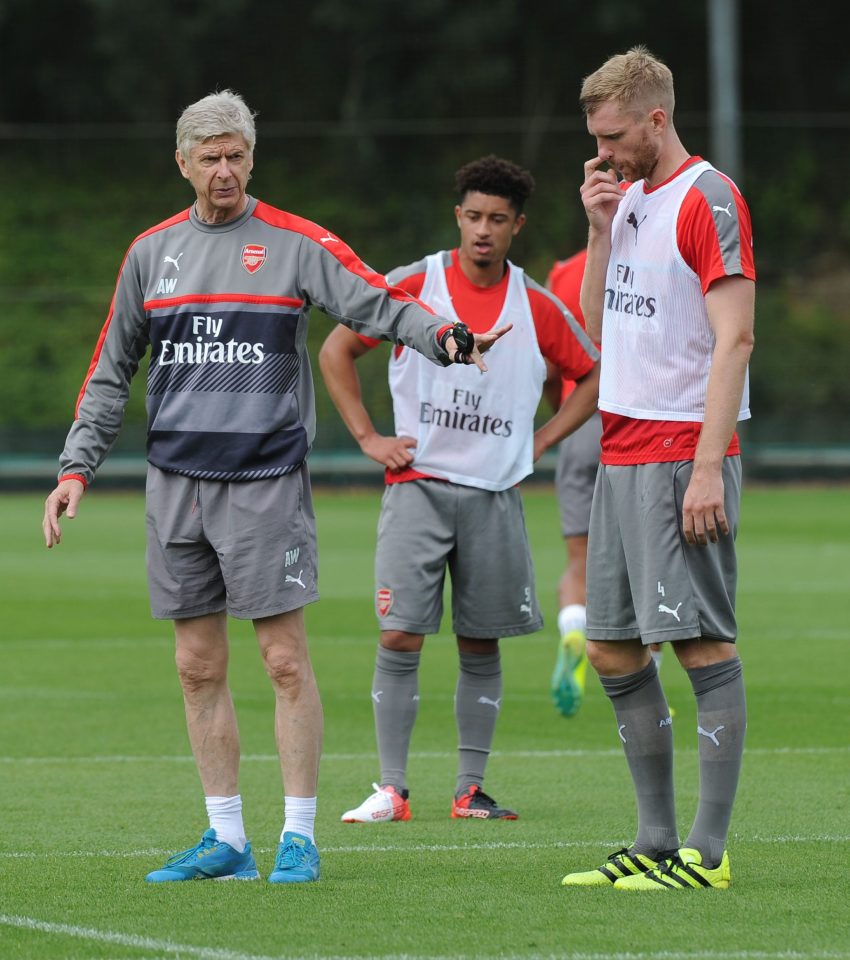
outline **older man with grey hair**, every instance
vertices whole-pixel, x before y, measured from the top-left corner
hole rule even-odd
[[[175,621],[177,669],[182,688],[189,738],[205,795],[209,825],[200,842],[146,876],[149,882],[260,877],[244,830],[238,780],[240,749],[236,717],[227,678],[228,649],[227,616],[251,620],[276,697],[275,730],[284,785],[284,821],[270,882],[309,882],[319,878],[319,856],[314,841],[317,779],[323,728],[322,707],[308,651],[302,608],[318,598],[315,523],[306,461],[315,434],[315,400],[306,344],[310,308],[313,304],[361,334],[407,344],[438,364],[475,363],[485,370],[481,355],[507,328],[480,337],[449,323],[369,269],[343,241],[324,228],[247,195],[255,142],[254,116],[240,96],[225,89],[188,106],[177,123],[177,165],[196,193],[194,205],[137,236],[124,257],[111,307],[78,399],[75,418],[61,456],[58,484],[46,500],[43,527],[47,547],[60,543],[60,516],[75,517],[80,500],[120,430],[131,381],[147,348],[151,348],[147,388],[147,569],[153,617]]]

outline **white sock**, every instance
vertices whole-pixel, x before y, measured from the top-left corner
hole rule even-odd
[[[559,631],[561,636],[576,630],[584,632],[586,627],[586,607],[581,604],[571,604],[562,608],[559,613],[557,619]]]
[[[651,657],[655,662],[657,667],[660,667],[662,661],[663,653],[663,649],[659,648],[661,649],[655,650],[650,650]]]
[[[280,838],[281,842],[286,832],[297,833],[314,841],[314,825],[317,807],[317,797],[307,798],[284,796],[284,823]]]
[[[206,808],[209,818],[210,827],[215,830],[217,839],[227,843],[238,852],[243,852],[247,842],[243,823],[241,794],[231,797],[209,796],[205,797]]]

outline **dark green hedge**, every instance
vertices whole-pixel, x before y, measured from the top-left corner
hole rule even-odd
[[[73,416],[74,403],[109,305],[115,274],[130,240],[144,229],[187,205],[192,198],[174,165],[172,143],[155,141],[30,142],[3,146],[4,167],[15,172],[0,208],[0,441],[7,452],[55,445]],[[850,409],[850,272],[846,252],[850,244],[850,202],[839,189],[830,196],[816,187],[822,171],[805,131],[761,173],[748,175],[746,192],[753,212],[760,279],[757,300],[757,344],[752,365],[753,432],[761,439],[847,442],[846,410]],[[252,190],[267,201],[316,220],[343,236],[373,268],[383,271],[455,242],[453,171],[465,161],[490,151],[520,159],[511,136],[431,137],[415,144],[399,138],[262,139],[262,125]],[[571,253],[583,243],[584,221],[577,190],[588,145],[587,135],[561,132],[545,136],[533,168],[539,186],[527,210],[529,221],[510,254],[541,282],[553,260]],[[387,424],[390,412],[385,383],[385,350],[364,359],[360,368],[368,403],[380,421]],[[317,370],[320,448],[344,445],[349,440],[325,394]],[[143,384],[139,375],[127,413],[128,443],[137,444],[143,421]],[[776,144],[767,131],[751,132],[748,153],[753,171],[761,171],[760,150],[772,152]],[[309,339],[313,356],[330,327],[327,318],[316,314]],[[681,132],[694,151],[704,150],[705,129],[697,125]],[[833,131],[833,150],[839,149],[840,131]]]

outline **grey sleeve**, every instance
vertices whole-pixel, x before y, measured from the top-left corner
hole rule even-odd
[[[74,422],[68,434],[60,460],[60,477],[72,474],[82,476],[89,484],[114,442],[120,430],[132,380],[149,343],[149,327],[145,314],[137,260],[131,249],[122,266],[110,311],[98,342],[86,380],[81,391]]]
[[[437,364],[449,365],[448,355],[437,345],[436,332],[450,321],[436,316],[403,290],[389,286],[384,278],[369,268],[341,241],[335,242],[333,249],[304,236],[299,251],[299,273],[300,283],[309,300],[332,317],[363,336],[409,346]]]

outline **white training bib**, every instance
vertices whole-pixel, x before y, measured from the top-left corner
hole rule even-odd
[[[607,271],[602,333],[602,354],[599,409],[637,419],[703,422],[706,392],[715,340],[699,278],[682,257],[677,244],[677,218],[686,195],[700,175],[713,168],[704,160],[687,168],[673,180],[646,194],[641,182],[629,188],[619,206],[612,227],[612,249]],[[749,418],[748,385],[745,381],[738,420]]]
[[[485,354],[488,371],[485,375],[474,365],[438,367],[413,350],[403,349],[397,358],[394,351],[389,368],[389,381],[393,399],[396,433],[417,439],[412,467],[420,473],[495,492],[511,487],[533,471],[534,417],[539,404],[547,367],[538,346],[533,319],[521,269],[508,262],[508,286],[503,307],[496,326],[512,323],[514,327]],[[445,280],[444,252],[427,257],[426,277],[420,299],[442,316],[454,322],[458,320]]]

